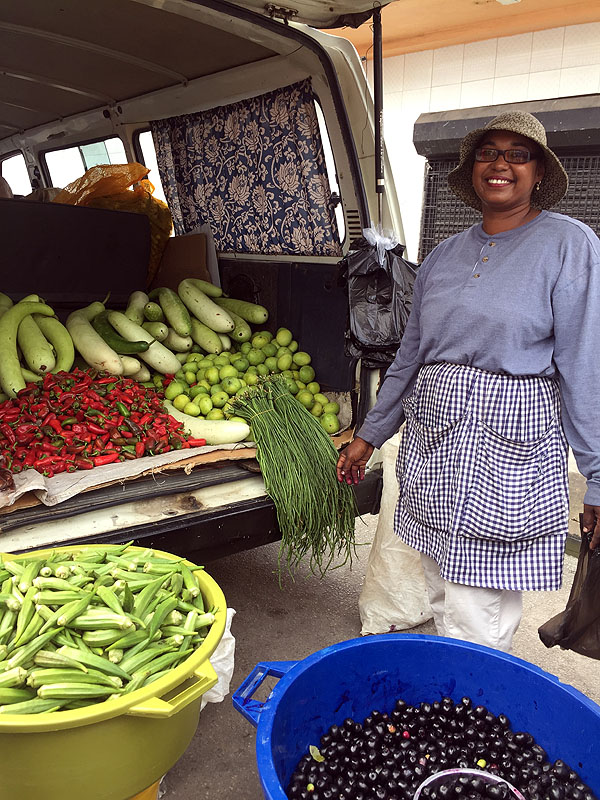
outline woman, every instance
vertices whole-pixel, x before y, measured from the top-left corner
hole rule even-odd
[[[338,480],[356,483],[363,478],[367,460],[406,420],[396,465],[400,491],[394,527],[405,542],[420,551],[438,634],[469,640],[508,651],[521,617],[522,591],[559,589],[568,521],[568,442],[589,485],[584,500],[584,527],[593,532],[592,549],[600,543],[600,311],[600,241],[586,224],[548,210],[567,192],[568,177],[554,153],[547,147],[545,129],[533,115],[519,111],[503,113],[484,127],[468,134],[462,142],[459,166],[449,174],[449,186],[465,203],[482,211],[483,221],[437,245],[420,267],[414,289],[413,306],[400,349],[388,371],[375,404],[352,443],[339,455]]]

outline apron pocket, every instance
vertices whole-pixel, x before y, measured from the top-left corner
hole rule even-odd
[[[441,426],[426,426],[415,416],[411,403],[404,401],[404,407],[406,422],[397,463],[397,475],[400,492],[400,503],[408,513],[424,525],[439,530],[449,530],[453,511],[453,498],[456,492],[456,464],[459,448],[454,444],[462,417]]]
[[[554,421],[540,438],[528,442],[508,440],[481,422],[477,424],[477,440],[468,487],[458,523],[458,533],[464,537],[510,542],[525,541],[561,531],[564,527],[565,499],[562,482],[555,479],[564,472],[564,457],[560,430]]]

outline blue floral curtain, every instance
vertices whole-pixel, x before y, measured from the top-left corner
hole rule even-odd
[[[250,99],[209,110],[151,122],[160,176],[173,219],[176,234],[181,235],[206,221],[210,224],[217,248],[225,252],[303,255],[341,255],[341,250],[334,212],[329,204],[330,192],[312,88],[309,79],[299,83]]]

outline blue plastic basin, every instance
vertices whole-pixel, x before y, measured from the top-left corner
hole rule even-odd
[[[259,776],[266,800],[287,800],[284,790],[299,760],[332,724],[338,724],[348,717],[361,721],[371,710],[390,711],[399,696],[412,704],[450,696],[456,701],[466,695],[496,714],[505,713],[511,721],[513,729],[529,731],[546,750],[551,760],[562,759],[575,769],[596,795],[600,795],[600,761],[598,757],[600,736],[600,707],[572,687],[563,684],[555,677],[525,661],[495,650],[462,641],[432,636],[405,634],[385,634],[350,640],[321,650],[301,661],[259,663],[234,694],[233,705],[257,728],[256,751]],[[269,674],[280,678],[265,704],[255,700],[251,696]]]

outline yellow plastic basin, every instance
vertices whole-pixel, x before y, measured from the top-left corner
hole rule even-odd
[[[147,686],[118,698],[80,709],[35,715],[0,715],[0,800],[65,800],[126,800],[147,789],[171,768],[186,750],[197,728],[202,695],[217,682],[217,677],[209,661],[225,630],[226,600],[218,584],[202,570],[196,570],[197,576],[206,608],[216,607],[215,620],[204,642],[192,655],[167,675]],[[9,557],[15,561],[45,556],[57,551],[83,551],[93,546],[77,546],[35,551]],[[180,557],[156,550],[157,555],[175,560]]]

